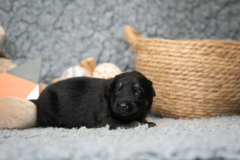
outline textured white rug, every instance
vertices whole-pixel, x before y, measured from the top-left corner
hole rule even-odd
[[[240,159],[240,116],[218,117],[202,119],[186,120],[180,120],[165,118],[159,118],[151,116],[147,120],[154,121],[158,127],[148,129],[146,125],[137,127],[133,129],[126,129],[108,130],[108,127],[97,129],[87,129],[83,127],[79,129],[47,128],[34,128],[22,130],[0,130],[0,160],[10,159],[11,160],[15,159],[24,160],[52,159],[56,160],[75,159],[107,159],[111,160],[116,159]]]

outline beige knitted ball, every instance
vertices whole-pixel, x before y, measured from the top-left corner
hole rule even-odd
[[[105,79],[112,78],[121,73],[121,70],[115,65],[111,63],[105,63],[98,65],[93,72],[93,77],[96,78],[100,78]]]

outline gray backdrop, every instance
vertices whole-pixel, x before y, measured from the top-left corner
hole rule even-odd
[[[29,0],[0,0],[0,23],[6,31],[6,35],[2,45],[2,52],[19,65],[41,55],[43,59],[41,77],[41,82],[50,83],[54,78],[59,77],[66,68],[76,65],[82,60],[89,57],[94,57],[98,64],[105,62],[111,62],[115,64],[124,71],[135,69],[135,56],[133,50],[126,41],[123,32],[125,26],[130,24],[146,37],[153,37],[175,39],[227,39],[240,40],[240,0],[40,0],[31,1]]]

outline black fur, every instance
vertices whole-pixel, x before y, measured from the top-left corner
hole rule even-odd
[[[145,118],[149,112],[152,104],[153,96],[155,96],[155,92],[152,86],[152,82],[140,73],[135,71],[120,74],[112,79],[106,79],[108,80],[101,79],[82,77],[68,79],[50,85],[41,93],[39,98],[36,103],[37,105],[37,120],[38,126],[47,127],[47,126],[62,127],[68,128],[86,126],[84,127],[91,128],[102,127],[108,124],[111,130],[119,127],[128,127],[132,122],[137,121],[141,123],[148,123],[149,127],[155,126],[155,124],[151,122],[147,122]]]

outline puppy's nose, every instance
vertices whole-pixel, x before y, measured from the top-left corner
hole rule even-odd
[[[121,103],[120,106],[124,109],[128,109],[129,107],[129,105],[125,103]]]

